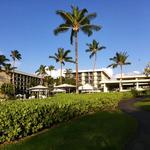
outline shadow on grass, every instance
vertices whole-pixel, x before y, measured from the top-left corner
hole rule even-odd
[[[101,112],[97,113],[77,119],[74,120],[67,123],[63,123],[61,124],[57,127],[49,129],[48,130],[47,132],[39,134],[35,136],[30,137],[16,143],[15,144],[5,145],[0,148],[3,150],[92,150],[122,150],[124,146],[132,135],[133,135],[136,129],[136,121],[130,118],[130,117],[119,111],[115,111],[117,112]]]

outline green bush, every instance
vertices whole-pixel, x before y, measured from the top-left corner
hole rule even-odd
[[[111,93],[107,94],[103,93],[99,94],[79,94],[81,95],[73,94],[60,94],[55,96],[55,97],[42,100],[35,100],[13,101],[1,102],[0,105],[0,143],[2,143],[8,141],[12,141],[26,136],[35,133],[44,128],[49,127],[55,124],[60,122],[69,120],[72,118],[83,115],[93,112],[102,111],[112,111],[116,109],[120,100],[124,98],[128,98],[132,97],[132,93]]]
[[[1,88],[1,93],[4,94],[4,95],[6,99],[6,96],[10,99],[14,98],[15,90],[14,91],[14,86],[10,83],[4,83],[3,85],[2,83],[0,90]]]

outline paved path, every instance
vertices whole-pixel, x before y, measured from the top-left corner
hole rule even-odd
[[[135,102],[140,101],[143,99],[141,98],[135,98],[137,99],[133,99],[126,101],[122,101],[119,103],[119,107],[122,111],[127,113],[133,117],[138,121],[138,131],[134,138],[135,139],[133,139],[127,143],[125,150],[150,150],[150,112],[142,110],[138,108],[135,108],[133,105]]]

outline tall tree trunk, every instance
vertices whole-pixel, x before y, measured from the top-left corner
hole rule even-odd
[[[60,76],[60,84],[62,84],[62,63],[59,65],[61,65]]]
[[[93,87],[94,85],[94,76],[96,65],[96,57],[97,59],[96,53],[94,59],[93,72]]]
[[[122,65],[120,65],[121,72],[120,79],[120,87],[119,87],[121,92],[122,88]]]
[[[78,34],[76,31],[75,38],[75,56],[76,70],[76,93],[79,93],[78,88]]]
[[[15,69],[13,69],[13,71],[12,78],[12,82],[14,90],[14,97],[16,92],[15,87],[15,78],[14,80],[15,76],[14,74],[16,73],[14,73]],[[15,67],[15,59],[13,63],[13,68]]]
[[[97,57],[95,53],[94,63],[93,68],[93,74],[96,68],[96,59]]]

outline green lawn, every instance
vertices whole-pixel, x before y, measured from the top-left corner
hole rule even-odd
[[[145,99],[141,101],[134,104],[134,106],[142,109],[148,111],[150,111],[150,98],[145,98]]]
[[[134,133],[137,125],[135,120],[131,119],[130,117],[119,111],[114,111],[116,112],[100,112],[87,116],[85,116],[81,118],[72,120],[72,121],[65,123],[61,123],[58,127],[54,127],[50,129],[49,129],[45,132],[25,139],[15,144],[7,145],[3,146],[2,145],[0,149],[5,150],[122,150],[124,146],[124,145],[128,140]]]

